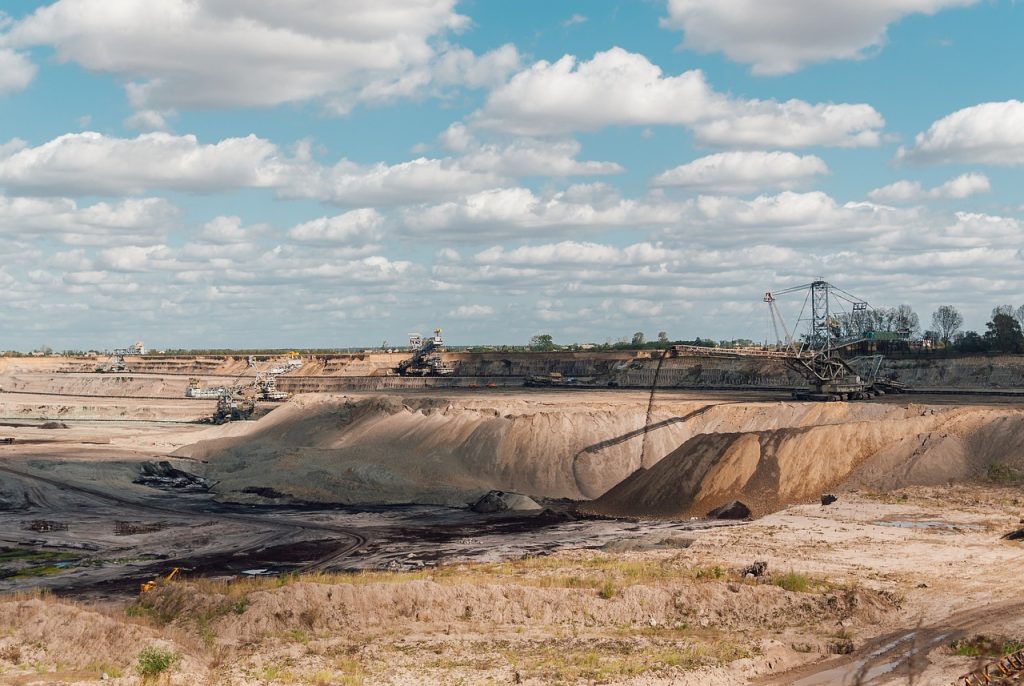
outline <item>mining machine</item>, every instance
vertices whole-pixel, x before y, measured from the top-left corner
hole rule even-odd
[[[276,402],[287,400],[291,395],[286,392],[278,390],[276,386],[276,378],[278,374],[283,373],[288,370],[280,367],[272,368],[268,370],[261,370],[258,365],[254,356],[249,356],[248,360],[248,364],[255,372],[254,386],[256,390],[256,396],[258,400]]]
[[[118,373],[130,371],[126,364],[124,354],[114,353],[116,354],[111,355],[105,363],[98,366],[95,370],[98,373]]]
[[[433,337],[423,338],[417,333],[409,333],[409,343],[413,350],[413,354],[410,359],[401,361],[398,366],[398,373],[403,376],[451,376],[455,371],[454,366],[444,361],[442,355],[446,350],[441,334],[443,330],[436,328]]]
[[[683,345],[673,346],[669,355],[777,360],[804,377],[809,387],[793,392],[794,399],[826,401],[866,399],[880,394],[902,392],[906,387],[893,378],[880,378],[879,373],[882,356],[843,357],[842,352],[871,337],[868,314],[870,308],[867,302],[823,280],[819,279],[809,284],[766,293],[763,300],[767,305],[775,342],[759,348],[743,348],[727,349]],[[803,294],[804,298],[794,330],[788,329],[778,304],[778,297]],[[805,324],[805,334],[796,336],[801,324]]]

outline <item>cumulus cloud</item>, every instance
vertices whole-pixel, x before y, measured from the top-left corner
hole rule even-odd
[[[915,202],[926,199],[962,199],[978,194],[991,192],[991,183],[987,176],[977,173],[965,173],[926,191],[918,181],[901,180],[873,190],[868,193],[868,197],[876,202],[895,203]]]
[[[1024,165],[1024,103],[1016,99],[1003,102],[989,102],[961,109],[934,122],[927,131],[916,135],[914,145],[907,149],[901,147],[898,153],[898,159],[916,163],[977,163],[1010,166]]]
[[[887,26],[911,14],[933,14],[949,7],[964,7],[974,4],[979,0],[871,0],[854,4],[846,0],[778,0],[769,3],[758,0],[668,0],[668,16],[662,20],[662,26],[684,31],[683,47],[704,53],[721,52],[734,61],[751,65],[755,74],[769,75],[790,73],[808,65],[836,59],[863,59],[885,44]]]
[[[455,11],[456,0],[393,0],[385,4],[372,0],[349,0],[341,12],[333,0],[314,0],[285,4],[275,0],[152,0],[145,2],[110,2],[106,0],[57,0],[11,25],[3,39],[11,47],[52,46],[61,62],[74,62],[91,71],[117,75],[125,81],[131,101],[142,111],[173,108],[262,106],[321,99],[332,109],[343,113],[360,100],[379,100],[417,93],[432,82],[476,86],[491,84],[518,64],[514,47],[506,46],[480,58],[443,42],[443,37],[468,25],[468,19]]]
[[[365,208],[347,212],[337,216],[323,217],[297,225],[288,231],[289,237],[299,242],[357,244],[372,243],[381,239],[384,217],[373,208]]]
[[[143,244],[158,242],[177,222],[180,210],[165,200],[152,198],[126,200],[116,203],[99,203],[82,206],[72,199],[58,198],[8,197],[0,194],[0,236],[15,236],[24,240],[45,236],[53,236],[65,243],[79,245],[103,245],[128,240]]]
[[[495,311],[493,307],[486,305],[473,304],[475,305],[462,305],[448,312],[448,316],[455,319],[465,319],[488,318],[494,315]]]
[[[667,76],[644,56],[615,47],[584,62],[569,54],[554,62],[540,61],[513,76],[506,84],[491,91],[483,108],[470,117],[476,127],[524,135],[546,135],[595,130],[616,125],[679,125],[692,127],[699,144],[750,147],[854,146],[877,145],[884,120],[876,110],[867,104],[813,104],[801,101],[745,100],[728,97],[713,90],[700,70],[691,70],[676,76]]]
[[[420,158],[394,164],[360,164],[344,159],[330,166],[313,161],[308,144],[300,145],[294,155],[285,155],[273,142],[251,135],[202,145],[193,135],[178,136],[158,132],[142,134],[134,138],[116,138],[93,132],[66,134],[33,148],[16,139],[0,145],[0,185],[23,193],[64,195],[68,194],[137,195],[156,189],[203,193],[213,193],[242,188],[270,188],[283,198],[306,198],[353,206],[414,204],[441,200],[508,184],[519,176],[583,176],[618,173],[623,169],[615,163],[577,160],[581,145],[573,140],[542,142],[530,139],[516,139],[504,145],[484,144],[467,133],[460,155],[437,158]],[[455,132],[442,137],[452,141]]]
[[[0,96],[19,91],[25,89],[34,79],[37,69],[25,55],[11,50],[0,47]]]
[[[563,241],[558,243],[519,247],[511,250],[496,246],[477,253],[474,257],[475,262],[484,264],[493,263],[521,266],[610,264],[649,264],[677,257],[677,252],[649,242],[635,244],[622,248],[591,242]]]
[[[789,189],[803,184],[817,176],[826,174],[830,171],[822,159],[814,155],[801,156],[788,152],[735,151],[709,155],[666,171],[654,178],[654,186],[675,186],[698,190],[728,193],[747,193],[771,187]]]
[[[145,131],[163,131],[167,130],[168,126],[166,119],[166,113],[153,110],[142,110],[132,114],[124,120],[124,125],[130,129]]]
[[[594,230],[627,227],[661,226],[678,218],[677,208],[669,203],[647,203],[620,197],[605,185],[597,184],[576,186],[548,195],[537,195],[529,189],[520,187],[494,189],[467,195],[457,200],[403,211],[402,219],[406,228],[414,234],[474,240],[521,235],[532,233],[581,229]]]
[[[163,133],[142,134],[133,139],[113,138],[94,132],[64,134],[37,147],[9,145],[0,150],[0,185],[26,193],[123,195],[143,193],[153,188],[206,193],[241,187],[265,187],[273,184],[273,178],[261,171],[277,152],[275,144],[252,135],[242,138],[229,138],[210,145],[200,145],[194,135],[176,136]]]

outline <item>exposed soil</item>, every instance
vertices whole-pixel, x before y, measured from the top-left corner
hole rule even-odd
[[[185,376],[205,369],[204,384],[245,371],[245,358],[149,360],[124,380],[92,374],[81,360],[59,373],[50,361],[0,362],[0,397],[0,476],[0,635],[0,683],[142,683],[139,658],[146,647],[174,653],[163,683],[186,685],[498,683],[744,684],[943,684],[1024,642],[1024,607],[1016,589],[1024,544],[1002,537],[1020,529],[1024,512],[1024,408],[1012,398],[937,396],[888,397],[867,403],[798,403],[778,393],[660,392],[647,428],[647,393],[623,390],[405,390],[297,397],[258,420],[213,427],[195,424],[214,404],[172,395]],[[479,515],[465,507],[490,490],[530,495],[546,511]],[[310,360],[304,370],[343,377],[376,365],[373,356]],[[750,507],[754,521],[707,521],[699,518],[734,499]],[[175,566],[184,570],[177,580],[140,595],[139,583],[163,577]],[[596,357],[559,361],[583,368]],[[954,376],[979,372],[969,360]]]

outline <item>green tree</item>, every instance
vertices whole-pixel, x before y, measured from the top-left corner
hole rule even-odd
[[[632,345],[638,347],[645,345],[645,336],[643,332],[634,332],[632,339]]]
[[[999,312],[993,315],[992,319],[987,325],[987,330],[985,334],[985,339],[991,349],[999,352],[1016,354],[1024,352],[1024,333],[1022,333],[1020,322],[1012,315]]]
[[[552,351],[556,349],[552,336],[548,334],[538,335],[532,336],[529,343],[529,347],[531,351],[546,352]]]
[[[948,343],[959,331],[963,324],[963,316],[953,305],[942,305],[932,314],[932,324],[933,328],[937,333],[941,341]]]
[[[668,335],[666,331],[660,331],[658,334],[658,340],[659,344],[665,344],[669,343]]]
[[[957,337],[955,346],[958,351],[967,353],[976,352],[983,352],[987,350],[987,340],[975,331],[968,331]]]

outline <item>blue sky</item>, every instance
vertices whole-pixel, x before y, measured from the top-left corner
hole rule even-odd
[[[912,304],[925,324],[940,303],[961,307],[969,328],[982,329],[994,305],[1022,303],[1024,113],[1018,76],[1024,63],[1019,5],[1009,0],[866,0],[855,5],[839,0],[466,1],[62,0],[12,3],[0,21],[0,229],[3,349],[118,347],[140,338],[155,347],[369,347],[442,325],[452,343],[524,342],[535,333],[552,333],[557,341],[599,341],[664,330],[674,337],[765,337],[762,292],[825,277],[877,305]]]

